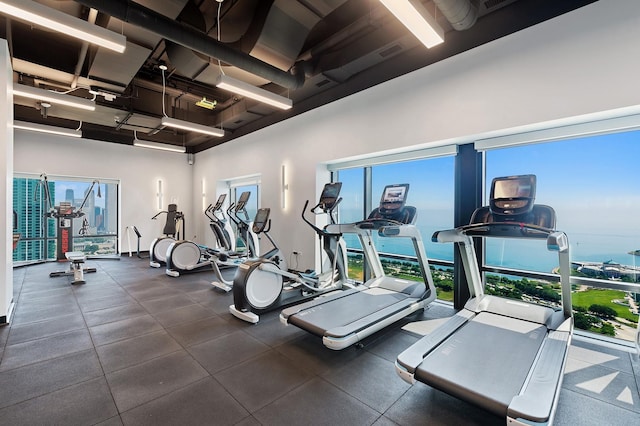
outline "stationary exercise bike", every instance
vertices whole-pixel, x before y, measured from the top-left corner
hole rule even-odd
[[[153,240],[149,249],[150,257],[150,267],[159,268],[166,263],[167,250],[173,242],[180,238],[179,228],[178,224],[182,224],[182,235],[184,235],[185,229],[183,213],[177,210],[177,204],[168,204],[168,211],[162,211],[153,216],[151,219],[154,220],[161,214],[166,214],[166,221],[163,230],[163,235]]]
[[[258,323],[260,313],[291,305],[331,291],[340,290],[347,282],[346,261],[346,246],[340,234],[333,234],[316,226],[304,217],[310,201],[306,201],[302,213],[302,218],[317,234],[330,268],[325,268],[325,262],[321,262],[324,270],[319,274],[288,271],[272,261],[264,258],[249,260],[240,265],[233,282],[234,304],[229,307],[230,313],[239,319],[252,323]],[[309,211],[315,214],[328,214],[331,224],[335,224],[334,212],[341,199],[339,195],[341,182],[325,184],[318,204]]]
[[[272,245],[272,249],[261,255],[258,259],[268,260],[280,268],[284,270],[288,269],[286,258],[275,242],[269,234],[271,223],[269,218],[270,212],[270,208],[262,208],[257,211],[251,227],[251,234],[258,236],[265,235]],[[220,267],[242,267],[247,261],[256,259],[256,257],[250,257],[226,256],[219,254],[216,262],[212,262],[212,268],[216,278],[211,284],[215,287],[226,292],[232,291],[234,281],[225,279],[220,271]]]

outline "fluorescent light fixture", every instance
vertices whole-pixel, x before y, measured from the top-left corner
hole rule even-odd
[[[420,0],[379,0],[405,26],[428,48],[438,45],[444,41],[444,31],[435,20],[423,6]]]
[[[12,126],[16,129],[26,130],[36,132],[52,134],[78,138],[82,137],[82,133],[80,130],[64,128],[53,126],[35,123],[26,122],[22,121],[14,121]]]
[[[24,97],[42,101],[47,101],[53,104],[63,105],[86,110],[93,111],[95,110],[95,102],[86,98],[82,98],[29,86],[20,84],[14,84],[13,93],[16,96]]]
[[[174,152],[185,153],[187,149],[183,146],[179,146],[166,144],[140,140],[136,138],[133,143],[134,146],[154,149]]]
[[[225,90],[250,98],[254,99],[278,108],[286,110],[292,108],[292,100],[260,88],[254,86],[245,82],[238,80],[223,74],[218,76],[215,85],[219,88]]]
[[[183,130],[196,132],[213,136],[219,137],[223,137],[225,134],[224,130],[216,128],[198,124],[172,118],[168,117],[163,117],[161,121],[162,126],[167,127],[175,128]]]
[[[29,0],[0,0],[0,13],[9,15],[20,20],[39,25],[79,39],[115,51],[119,53],[123,53],[126,47],[126,37],[122,35],[90,23],[39,3]]]

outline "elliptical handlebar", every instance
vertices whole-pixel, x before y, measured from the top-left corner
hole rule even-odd
[[[316,204],[312,209],[308,210],[315,215],[325,213],[329,215],[330,220],[331,224],[335,224],[335,220],[333,216],[333,213],[338,204],[343,200],[340,196],[332,206],[328,209],[321,203]],[[323,235],[330,235],[330,233],[325,230],[318,227],[310,221],[305,217],[305,213],[309,204],[309,200],[306,200],[302,212],[301,217],[318,235],[320,237]],[[323,212],[315,212],[319,207]]]

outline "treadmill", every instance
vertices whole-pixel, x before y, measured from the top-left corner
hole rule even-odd
[[[396,372],[410,384],[419,381],[507,419],[509,425],[551,424],[555,413],[573,328],[570,277],[569,244],[566,234],[555,230],[555,212],[550,206],[534,205],[536,179],[533,174],[493,179],[490,205],[476,210],[469,225],[433,234],[433,242],[454,242],[460,253],[471,296],[462,310],[441,326],[418,341],[399,355],[396,362]],[[558,251],[561,288],[561,307],[544,306],[531,302],[504,298],[484,294],[481,275],[474,249],[474,237],[536,239],[545,241],[549,250]]]
[[[416,207],[405,205],[409,184],[388,185],[384,188],[379,207],[373,210],[366,220],[350,224],[331,224],[326,227],[327,232],[333,234],[356,234],[360,241],[367,264],[371,270],[373,277],[363,284],[350,289],[328,294],[307,302],[284,309],[279,317],[282,323],[291,324],[321,337],[325,346],[331,349],[338,350],[351,346],[368,336],[394,323],[412,313],[422,309],[437,297],[420,232],[415,225],[416,217]],[[412,281],[386,276],[373,240],[373,232],[384,238],[409,238],[413,243],[422,277],[422,281]]]

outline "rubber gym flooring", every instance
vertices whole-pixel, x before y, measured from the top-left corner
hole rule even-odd
[[[263,316],[257,325],[246,324],[227,313],[233,296],[211,288],[212,274],[207,271],[171,279],[161,270],[148,267],[148,260],[122,256],[121,260],[88,261],[86,266],[97,267],[97,273],[86,274],[86,285],[70,285],[70,277],[49,278],[49,272],[66,267],[62,264],[50,263],[14,269],[15,313],[11,325],[0,328],[0,425],[344,425],[504,425],[506,421],[420,383],[410,386],[397,377],[393,366],[396,356],[453,311],[448,305],[436,303],[424,312],[371,337],[360,347],[353,347],[337,352],[325,348],[318,337],[279,322],[278,311]],[[640,365],[636,354],[596,345],[594,341],[573,338],[555,425],[637,424],[640,415]]]

